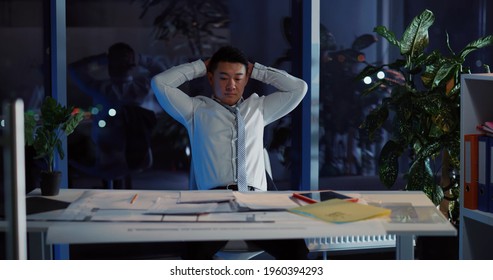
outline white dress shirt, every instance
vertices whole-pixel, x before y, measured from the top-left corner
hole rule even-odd
[[[206,75],[206,67],[202,59],[192,62],[173,67],[155,76],[152,80],[151,84],[158,101],[165,111],[186,127],[190,138],[192,157],[190,176],[191,188],[203,190],[225,185],[236,184],[236,141],[237,135],[236,122],[234,114],[214,99],[204,96],[191,97],[177,88],[184,83]],[[240,111],[245,120],[246,130],[247,177],[248,185],[260,190],[267,190],[264,156],[264,127],[289,113],[301,102],[307,91],[307,84],[302,80],[290,75],[283,71],[255,63],[251,76],[252,78],[273,86],[278,90],[268,95],[260,96],[255,93],[246,99],[239,102]]]

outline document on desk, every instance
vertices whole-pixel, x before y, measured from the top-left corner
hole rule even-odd
[[[391,210],[385,208],[337,199],[332,199],[326,201],[307,205],[291,209],[288,211],[298,214],[329,222],[338,223],[346,223],[378,217],[384,217],[391,214]]]
[[[180,191],[179,196],[178,203],[213,203],[228,202],[236,199],[231,190],[206,190],[204,191]]]
[[[73,202],[70,206],[81,206],[93,208],[108,209],[118,209],[147,210],[154,202],[157,198],[169,200],[176,202],[180,194],[171,192],[167,193],[155,191],[129,190],[119,190],[109,191],[91,190],[83,193],[80,198]]]
[[[56,220],[83,221],[89,221],[95,219],[103,219],[98,217],[104,214],[104,219],[111,220],[113,216],[115,221],[120,220],[126,215],[128,215],[128,220],[136,221],[140,219],[144,220],[149,218],[137,214],[147,210],[153,205],[156,200],[168,200],[176,203],[178,197],[178,193],[167,193],[151,191],[119,190],[112,191],[92,190],[90,191],[85,191],[78,199],[73,202],[58,216],[53,218]],[[111,217],[111,213],[115,214]],[[118,216],[114,213],[119,213]]]
[[[101,209],[94,210],[90,215],[86,217],[85,221],[102,222],[106,221],[117,222],[158,222],[162,221],[162,217],[154,215],[146,215],[145,212],[147,210],[135,210],[107,209],[109,210]]]
[[[167,200],[157,199],[153,205],[145,212],[146,214],[163,215],[178,215],[189,214],[191,215],[208,213],[231,212],[236,211],[236,206],[233,201],[229,202],[225,202],[201,203],[179,203]]]
[[[164,215],[162,222],[185,222],[208,223],[274,223],[277,217],[273,216],[269,213],[265,212],[233,212],[229,213],[223,212],[225,213],[210,213],[198,215]],[[208,226],[204,226],[207,228]]]
[[[299,205],[296,201],[291,198],[291,193],[287,193],[265,192],[234,192],[234,196],[239,207],[242,208],[254,211],[257,210],[274,210],[281,211],[292,208],[298,207]]]

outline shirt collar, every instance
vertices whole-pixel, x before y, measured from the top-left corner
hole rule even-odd
[[[213,95],[212,98],[214,100],[220,104],[224,107],[233,112],[234,112],[234,108],[238,107],[238,106],[244,102],[244,100],[243,96],[239,99],[237,103],[233,105],[229,105],[225,104],[219,100],[216,96]]]

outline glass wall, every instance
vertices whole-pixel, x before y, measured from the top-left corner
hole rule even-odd
[[[390,93],[386,90],[366,96],[361,93],[367,87],[360,81],[353,80],[367,64],[379,65],[400,59],[399,49],[372,31],[377,25],[384,25],[394,32],[397,38],[401,39],[405,27],[426,8],[435,14],[435,22],[429,30],[430,43],[428,50],[438,50],[445,55],[451,53],[447,47],[447,32],[451,48],[456,53],[460,52],[469,42],[492,33],[490,21],[493,7],[488,1],[479,0],[466,2],[460,1],[365,1],[354,0],[342,2],[321,1],[321,23],[320,114],[320,188],[351,189],[387,189],[381,183],[378,177],[378,158],[380,150],[389,138],[392,125],[390,121],[381,128],[373,140],[360,127],[367,114]],[[468,55],[465,65],[474,73],[486,72],[486,66],[492,63],[491,46]],[[405,187],[405,172],[409,169],[412,155],[405,152],[399,160],[400,174],[392,190]],[[439,161],[436,165],[438,171],[440,167]]]
[[[300,24],[291,22],[292,2],[281,0],[255,0],[246,2],[237,0],[209,1],[190,0],[186,1],[153,1],[151,6],[146,6],[147,1],[112,0],[96,1],[66,0],[66,60],[69,69],[67,77],[67,104],[84,110],[86,119],[68,139],[69,187],[106,187],[111,183],[121,188],[130,181],[128,187],[141,188],[180,189],[188,187],[189,155],[188,139],[185,129],[162,111],[149,92],[140,95],[140,102],[146,113],[129,126],[142,138],[128,140],[146,144],[135,146],[136,154],[131,166],[118,159],[122,156],[113,150],[120,148],[127,135],[109,132],[108,110],[86,88],[97,84],[99,90],[108,89],[109,74],[105,57],[113,44],[121,42],[130,46],[136,54],[135,79],[147,79],[154,73],[186,61],[209,57],[217,46],[228,43],[241,47],[255,61],[291,72],[293,56],[293,27]],[[449,32],[451,45],[456,52],[473,39],[492,33],[490,19],[492,6],[483,0],[471,1],[467,3],[444,1],[396,1],[374,0],[328,1],[320,0],[321,47],[320,90],[320,124],[319,185],[323,188],[364,188],[364,186],[381,187],[376,174],[379,149],[388,137],[388,132],[383,128],[379,139],[370,142],[359,128],[362,120],[371,108],[380,101],[381,96],[361,97],[362,85],[351,80],[366,65],[395,59],[399,53],[391,46],[385,45],[382,38],[375,38],[374,27],[383,23],[400,35],[411,19],[425,8],[431,9],[436,15],[436,21],[430,35],[430,47],[445,50],[445,32]],[[37,109],[45,93],[49,62],[49,37],[44,34],[43,14],[48,14],[47,1],[22,0],[18,1],[0,1],[0,34],[3,42],[10,42],[1,45],[0,80],[1,99],[15,96],[24,98],[26,109]],[[291,115],[266,128],[265,141],[275,180],[281,188],[296,189],[292,182],[293,154],[291,145],[293,137]],[[491,64],[491,48],[473,53],[468,62],[473,73],[483,71],[485,64]],[[204,80],[185,85],[196,94],[208,94]],[[80,61],[85,62],[83,77],[70,72],[71,66]],[[255,91],[267,92],[271,89],[251,82],[248,92]],[[96,135],[100,134],[107,138],[101,143],[108,154],[99,153]],[[96,162],[102,157],[108,158],[108,164],[97,167]],[[404,172],[408,159],[404,156],[401,160]],[[129,173],[132,180],[124,180]],[[175,8],[166,10],[173,3]]]
[[[321,1],[321,37],[320,102],[320,186],[333,185],[334,181],[330,178],[342,178],[354,176],[375,176],[376,170],[375,155],[378,151],[379,143],[368,143],[362,136],[359,127],[366,113],[377,100],[361,97],[362,83],[355,81],[356,75],[369,63],[375,63],[378,56],[377,40],[372,28],[380,21],[379,1],[360,1],[354,0],[335,4],[328,1]]]
[[[182,187],[187,185],[188,158],[186,152],[188,142],[186,133],[181,126],[164,113],[156,102],[149,87],[150,77],[167,68],[200,56],[200,52],[209,52],[201,45],[196,43],[196,38],[192,36],[187,38],[184,29],[189,28],[184,21],[190,20],[190,14],[186,14],[184,5],[177,2],[174,10],[165,16],[165,20],[176,20],[185,25],[170,33],[159,35],[160,30],[153,26],[154,19],[164,12],[170,1],[155,1],[162,2],[147,8],[143,1],[67,1],[67,58],[68,68],[67,99],[70,104],[79,107],[86,112],[86,118],[76,131],[69,141],[69,155],[70,187],[107,187],[111,183],[117,188],[141,186],[168,188],[167,178],[179,179],[174,186]],[[121,117],[128,113],[105,103],[104,96],[109,95],[118,85],[111,83],[109,60],[109,53],[112,46],[116,49],[113,53],[123,52],[126,47],[134,52],[135,61],[127,61],[123,58],[115,63],[137,65],[132,74],[138,84],[131,84],[135,92],[130,93],[125,89],[116,89],[118,93],[135,96],[130,102],[140,105],[137,119],[130,119],[128,123],[121,123]],[[126,162],[126,143],[137,142],[134,146],[129,148],[139,151],[129,160],[136,163]],[[115,111],[112,117],[110,109]]]
[[[185,1],[153,1],[153,5],[146,6],[148,1],[66,1],[67,17],[67,63],[68,67],[67,98],[69,104],[84,110],[86,118],[69,139],[69,183],[71,188],[106,187],[110,184],[116,188],[188,189],[190,154],[187,131],[160,108],[148,86],[150,77],[166,69],[184,62],[208,58],[221,45],[232,44],[241,48],[253,60],[269,66],[275,65],[290,72],[289,44],[282,21],[290,16],[291,2],[282,0],[268,1],[255,0],[248,3],[234,0],[214,1],[191,0]],[[132,70],[133,80],[141,84],[133,84],[134,103],[139,105],[138,113],[129,108],[119,109],[106,106],[103,96],[109,92],[125,92],[111,82],[109,62],[110,46],[121,48],[130,48],[134,51],[136,60],[128,63],[135,63],[137,67]],[[204,79],[199,79],[183,86],[191,95],[210,94],[208,85]],[[277,180],[289,179],[289,172],[278,158],[277,150],[272,150],[272,164],[276,170]],[[273,124],[266,129],[266,145],[272,142],[274,131],[290,124],[287,117],[280,122]],[[269,93],[272,89],[250,81],[246,92]],[[131,114],[134,118],[119,122],[116,117]]]

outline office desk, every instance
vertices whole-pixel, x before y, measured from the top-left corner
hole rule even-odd
[[[165,222],[164,217],[148,216],[130,221],[72,221],[60,221],[50,220],[64,210],[58,210],[28,216],[28,232],[41,234],[38,238],[30,241],[32,247],[37,240],[41,249],[30,248],[30,250],[45,250],[47,244],[66,244],[140,242],[196,241],[219,240],[240,240],[306,238],[395,234],[396,238],[396,259],[414,259],[414,236],[453,236],[457,234],[456,229],[442,215],[443,221],[434,221],[403,223],[390,222],[388,218],[377,218],[361,221],[341,224],[329,223],[298,215],[285,211],[264,211],[240,212],[234,215],[251,215],[248,221],[233,222],[229,220],[208,222],[204,217],[211,215],[223,215],[220,213],[201,216],[199,220],[194,216],[186,220],[180,219],[173,221],[175,217],[169,215]],[[387,204],[410,203],[414,207],[433,207],[432,203],[422,192],[380,191],[370,192],[357,192],[363,202]],[[59,195],[49,198],[70,202],[75,201],[85,190],[63,189]],[[131,193],[136,191],[122,190],[97,190],[103,192],[115,194],[123,192]],[[281,194],[289,196],[291,192],[266,192],[258,195],[277,195]],[[152,195],[169,194],[177,191],[158,191],[152,190]],[[38,196],[36,190],[31,196]],[[148,192],[139,189],[138,193]],[[353,195],[356,192],[344,192]]]

